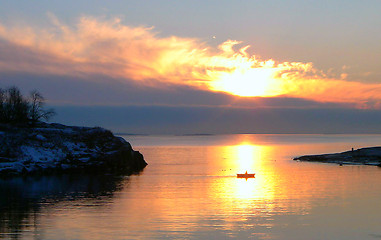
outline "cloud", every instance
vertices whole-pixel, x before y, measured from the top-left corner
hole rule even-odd
[[[195,38],[185,38],[173,36],[167,37],[160,37],[152,27],[133,27],[124,25],[119,18],[107,20],[90,17],[82,17],[74,27],[63,24],[54,15],[48,14],[52,26],[44,28],[36,28],[26,25],[21,27],[0,25],[0,72],[7,72],[44,74],[90,78],[95,75],[107,76],[106,80],[130,81],[156,88],[165,88],[176,85],[187,86],[205,91],[224,92],[239,96],[250,96],[298,98],[321,102],[351,103],[361,108],[381,108],[381,84],[346,81],[346,72],[342,72],[335,76],[315,69],[312,63],[290,62],[277,62],[271,59],[262,61],[258,56],[248,54],[247,50],[249,46],[239,47],[242,43],[234,40],[228,40],[224,42],[216,49]]]

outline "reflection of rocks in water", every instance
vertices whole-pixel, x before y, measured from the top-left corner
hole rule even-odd
[[[94,203],[98,205],[102,203],[100,199],[112,197],[114,192],[120,190],[127,182],[127,178],[110,175],[78,175],[64,175],[20,178],[21,177],[4,180],[0,179],[0,238],[6,238],[17,239],[21,237],[22,231],[32,227],[36,224],[36,216],[40,211],[42,204],[53,204],[58,202],[67,201],[84,200],[88,201],[87,205]]]

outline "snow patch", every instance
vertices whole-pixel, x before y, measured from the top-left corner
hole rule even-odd
[[[67,134],[71,134],[76,132],[74,130],[69,128],[65,129],[48,128],[35,128],[36,131],[43,132],[60,133]]]
[[[32,162],[40,163],[53,162],[56,160],[58,160],[62,159],[66,157],[66,154],[63,153],[61,149],[48,149],[39,147],[31,146],[21,146],[21,149],[24,160],[28,160]]]
[[[46,139],[43,135],[39,134],[36,136],[36,139],[42,141],[46,141]]]

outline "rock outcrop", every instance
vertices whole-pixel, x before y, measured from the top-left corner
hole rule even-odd
[[[336,163],[342,165],[342,164],[363,165],[373,165],[380,166],[381,162],[381,147],[370,147],[368,148],[363,148],[355,150],[348,151],[340,153],[325,154],[317,155],[307,155],[294,158],[294,160],[307,161],[319,162],[330,163]]]
[[[98,127],[94,128],[84,127],[67,126],[60,124],[55,124],[39,123],[34,128],[22,127],[18,127],[7,125],[0,125],[0,176],[12,176],[26,174],[40,173],[81,172],[131,173],[141,171],[147,164],[142,155],[138,151],[134,151],[129,143],[122,138],[115,136],[108,130]]]

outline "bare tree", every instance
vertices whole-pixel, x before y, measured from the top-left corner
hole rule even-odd
[[[28,102],[25,100],[20,91],[17,87],[13,86],[13,87],[8,88],[5,93],[5,113],[5,118],[10,122],[20,123],[21,122],[27,122],[28,118]]]
[[[55,115],[55,111],[52,109],[48,109],[46,110],[44,109],[45,101],[44,97],[36,90],[33,90],[30,94],[30,98],[29,117],[33,124],[34,123],[43,119],[47,121],[53,116]]]
[[[1,87],[0,90],[0,122],[4,122],[5,121],[4,116],[4,112],[5,96],[5,92]]]
[[[25,98],[17,87],[11,87],[4,90],[0,88],[0,123],[11,123],[9,124],[20,123],[25,124],[32,123],[32,125],[41,120],[49,120],[56,112],[52,109],[44,110],[45,101],[43,97],[39,92],[35,90],[31,92],[30,98]]]

